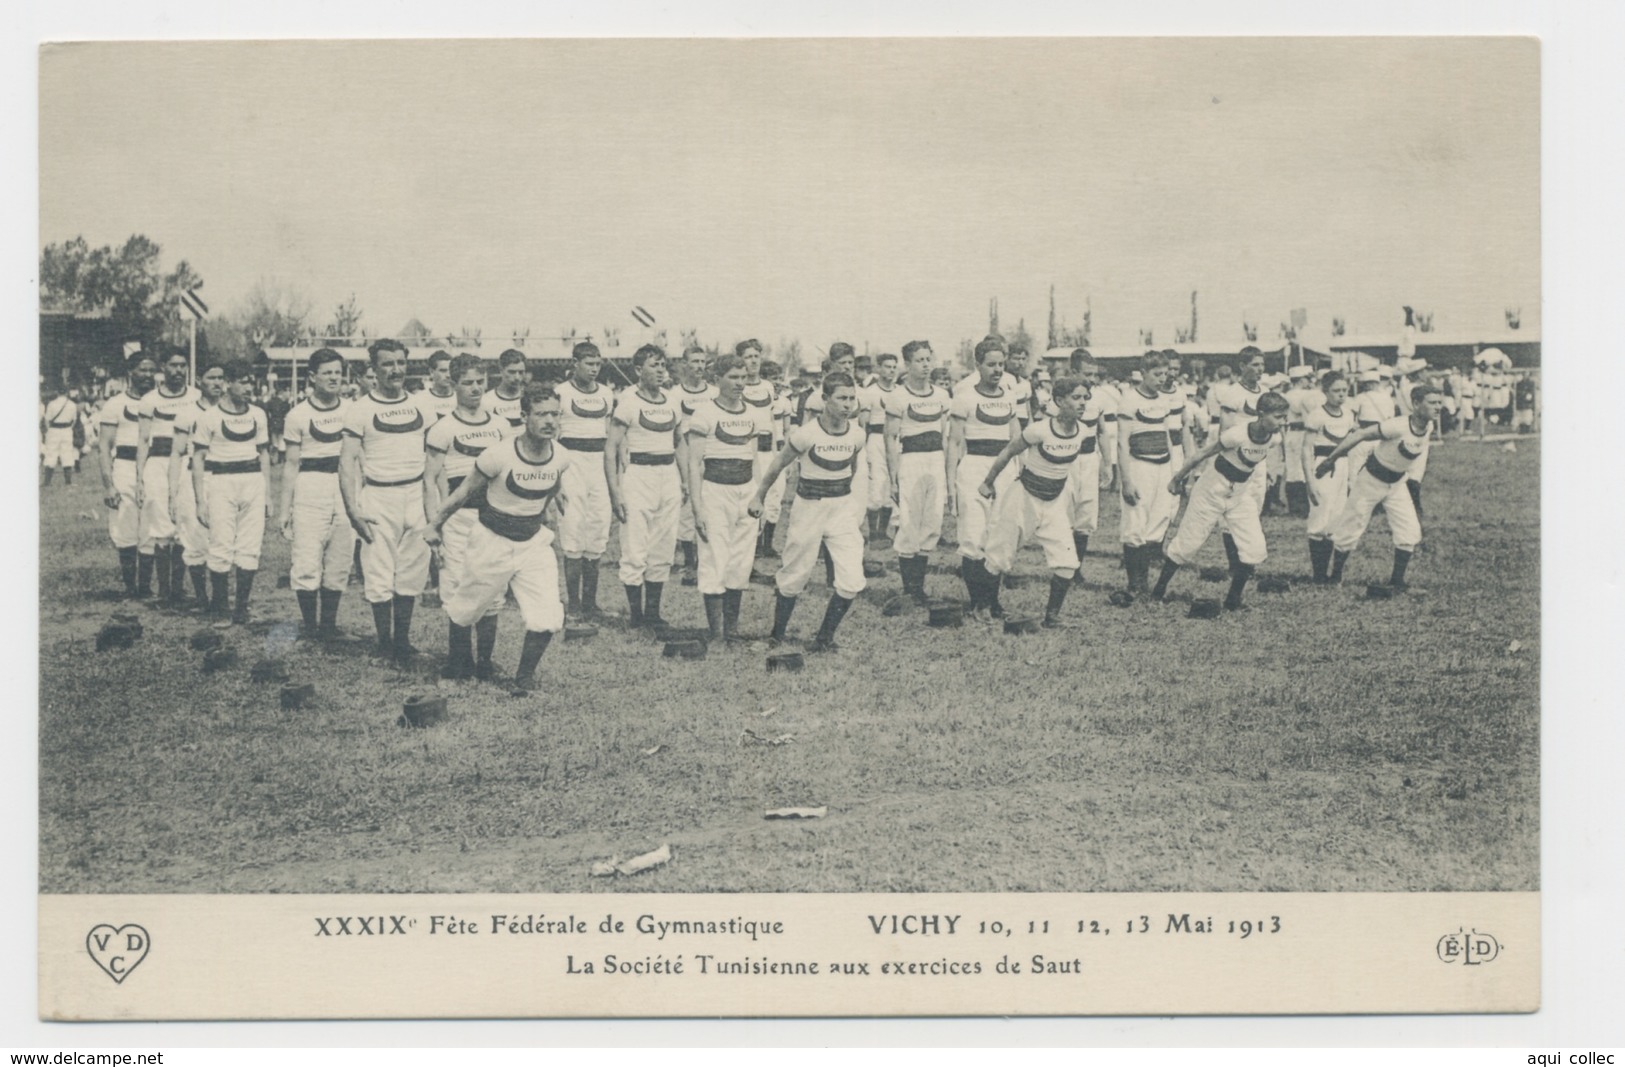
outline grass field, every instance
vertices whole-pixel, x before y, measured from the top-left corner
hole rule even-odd
[[[470,683],[450,688],[451,720],[421,732],[395,726],[405,696],[438,688],[432,667],[410,678],[373,664],[365,651],[371,620],[357,587],[346,597],[340,625],[357,640],[341,655],[290,644],[296,604],[273,580],[287,569],[287,545],[269,533],[254,625],[231,636],[244,661],[236,670],[205,676],[186,640],[201,621],[145,609],[145,635],[132,651],[94,652],[118,580],[93,474],[42,496],[40,889],[46,892],[805,891],[1509,890],[1538,888],[1539,442],[1523,441],[1515,452],[1465,442],[1436,447],[1427,475],[1427,543],[1409,576],[1427,595],[1368,603],[1364,583],[1387,577],[1391,549],[1380,517],[1351,563],[1345,587],[1250,596],[1251,611],[1210,622],[1186,619],[1185,600],[1221,589],[1182,571],[1175,603],[1109,607],[1105,593],[1120,584],[1115,504],[1104,502],[1101,529],[1066,609],[1072,629],[1016,639],[988,629],[929,630],[921,617],[883,619],[878,606],[898,588],[894,562],[847,618],[838,655],[811,658],[801,674],[766,674],[763,645],[714,650],[704,662],[664,660],[655,642],[607,626],[589,643],[556,643],[542,663],[547,689],[527,703]],[[252,683],[248,664],[274,654],[320,690],[314,709],[280,712],[276,686]],[[1308,577],[1300,519],[1268,518],[1269,574]],[[634,878],[590,879],[592,862],[665,844],[674,850],[670,864]],[[671,584],[666,617],[698,626],[704,617],[697,594]],[[754,584],[744,604],[747,629],[767,631],[772,587]],[[424,607],[415,630],[418,647],[443,652],[444,615]],[[827,595],[819,577],[803,599],[794,628],[810,636]],[[514,610],[504,612],[498,666],[512,671],[522,626]],[[828,817],[803,823],[763,820],[769,807],[825,805]],[[1041,611],[1043,581],[1005,595],[1011,605]],[[604,572],[602,602],[624,611],[612,569]],[[963,595],[946,573],[930,577],[932,593]],[[1039,575],[1041,557],[1027,551],[1023,571]],[[793,742],[749,744],[744,731]],[[1201,563],[1223,564],[1216,539]]]

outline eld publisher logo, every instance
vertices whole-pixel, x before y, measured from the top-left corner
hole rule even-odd
[[[92,928],[86,937],[86,948],[93,961],[117,983],[122,983],[147,955],[151,944],[150,936],[141,925],[129,924],[116,928],[104,922]]]
[[[1440,961],[1449,964],[1461,963],[1469,966],[1490,963],[1498,957],[1501,947],[1495,937],[1489,934],[1475,931],[1460,930],[1439,938],[1436,950]]]

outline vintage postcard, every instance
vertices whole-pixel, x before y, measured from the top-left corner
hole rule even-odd
[[[1540,46],[1533,38],[1328,38],[326,41],[47,44],[40,53],[40,398],[39,1013],[48,1020],[1533,1012],[1540,1006],[1541,325]]]

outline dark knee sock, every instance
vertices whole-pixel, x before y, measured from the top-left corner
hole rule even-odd
[[[832,595],[827,605],[825,613],[817,634],[818,639],[825,642],[832,640],[837,628],[852,604],[852,600],[837,593]]]
[[[450,623],[448,627],[449,637],[449,673],[454,677],[466,677],[473,669],[473,651],[472,632],[471,627]]]
[[[891,523],[891,519],[893,510],[890,506],[879,509],[879,533],[883,538],[888,533]]]
[[[761,538],[761,546],[765,554],[773,552],[773,545],[776,533],[776,523],[772,522],[764,522]]]
[[[318,590],[319,610],[319,632],[328,635],[332,634],[336,629],[336,624],[340,601],[342,595],[340,591],[322,588]]]
[[[1053,619],[1059,616],[1071,583],[1070,576],[1063,578],[1052,576],[1050,580],[1049,596],[1046,606],[1046,617]]]
[[[478,620],[475,624],[477,667],[489,668],[494,650],[498,628],[498,615],[487,615]]]
[[[257,571],[238,567],[236,576],[235,603],[234,616],[239,619],[245,619],[254,579]]]
[[[296,590],[295,595],[302,618],[304,629],[307,634],[315,632],[317,627],[318,594],[316,590]]]
[[[516,681],[521,684],[527,684],[533,681],[536,669],[553,636],[550,632],[527,631],[524,638]]]
[[[644,614],[646,620],[659,620],[661,616],[661,605],[664,582],[645,582],[644,589]]]
[[[172,571],[170,546],[157,546],[154,553],[157,594],[160,600],[167,601],[171,596],[171,585]]]
[[[54,471],[54,468],[46,467],[44,470],[42,486],[48,486],[51,484]],[[66,479],[66,469],[64,469],[65,477]]]
[[[1222,540],[1229,568],[1232,572],[1241,565],[1238,548],[1231,534],[1223,533]]]
[[[390,601],[372,602],[371,607],[373,613],[379,651],[389,651],[392,646],[392,632],[393,606]]]
[[[584,612],[596,612],[598,608],[596,599],[600,574],[599,560],[594,559],[581,559],[580,563],[582,588],[581,595],[581,607]]]
[[[641,625],[644,615],[644,585],[624,584],[624,588],[629,608],[629,624],[635,627]]]
[[[1122,567],[1125,573],[1127,586],[1132,589],[1134,580],[1134,568],[1135,546],[1124,544],[1122,548]]]
[[[1250,565],[1238,564],[1231,572],[1231,584],[1224,603],[1226,608],[1234,609],[1240,606],[1243,590],[1247,582],[1254,572],[1254,567]]]
[[[679,542],[684,566],[690,570],[694,570],[697,566],[697,547],[695,542],[691,540]]]
[[[771,636],[778,640],[784,640],[787,634],[787,628],[797,603],[797,598],[776,593],[775,601],[773,626]]]
[[[393,621],[393,646],[398,654],[405,654],[410,648],[410,635],[416,597],[397,594],[393,599],[392,607]]]
[[[981,561],[962,556],[959,570],[961,578],[966,586],[970,610],[975,611],[981,606],[982,596],[982,585],[977,565]]]
[[[579,612],[581,604],[582,580],[582,560],[566,557],[564,561],[566,584],[567,610],[572,614]]]
[[[1076,554],[1079,560],[1079,569],[1081,573],[1082,562],[1087,552],[1090,534],[1074,532],[1072,536]]]
[[[139,553],[136,590],[137,596],[145,597],[151,595],[151,587],[154,564],[154,556],[149,553]]]
[[[1333,549],[1330,577],[1331,582],[1341,582],[1343,575],[1344,566],[1350,554],[1346,551],[1336,550],[1334,544]]]
[[[1179,565],[1171,560],[1165,560],[1152,593],[1155,598],[1160,600],[1165,597],[1170,582],[1179,569]]]
[[[723,625],[725,635],[733,636],[738,634],[738,622],[742,605],[743,590],[735,589],[728,589],[723,595]]]
[[[1393,565],[1390,584],[1394,586],[1400,586],[1404,584],[1406,571],[1409,562],[1412,556],[1412,550],[1395,549]]]
[[[229,598],[228,574],[209,570],[209,577],[211,589],[210,608],[213,614],[223,616],[229,611]]]
[[[724,633],[723,628],[723,594],[704,594],[703,599],[707,620],[707,625],[712,639],[721,639]]]
[[[198,563],[187,568],[196,598],[201,605],[209,601],[208,580],[208,572],[206,566]]]
[[[170,568],[171,572],[170,591],[171,599],[178,603],[186,599],[186,581],[187,569],[184,559],[184,551],[181,545],[177,544],[170,547]]]

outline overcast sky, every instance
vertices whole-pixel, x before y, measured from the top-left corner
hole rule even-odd
[[[41,61],[41,246],[81,234],[97,246],[143,232],[201,272],[210,304],[229,307],[261,276],[279,279],[309,294],[322,321],[353,290],[373,332],[392,332],[414,315],[437,331],[477,325],[490,337],[527,325],[538,335],[615,326],[635,340],[634,303],[673,329],[693,325],[708,340],[796,337],[823,348],[836,338],[892,350],[917,335],[945,350],[985,329],[988,297],[997,296],[1007,325],[1022,317],[1041,343],[1051,282],[1069,323],[1091,302],[1096,343],[1135,343],[1140,326],[1169,343],[1199,289],[1203,339],[1238,338],[1244,312],[1263,323],[1265,337],[1297,306],[1320,331],[1339,313],[1356,334],[1397,334],[1400,303],[1434,310],[1440,332],[1501,335],[1504,306],[1522,306],[1526,328],[1539,329],[1539,49],[1532,39],[748,41],[79,45],[48,49]]]

